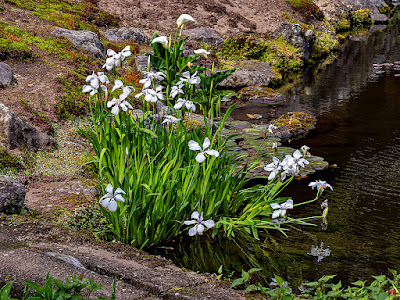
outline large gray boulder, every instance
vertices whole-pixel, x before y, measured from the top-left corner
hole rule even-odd
[[[104,35],[108,40],[116,42],[121,42],[129,40],[131,40],[140,45],[147,44],[149,43],[149,38],[142,30],[134,28],[120,27],[122,28],[109,29],[106,31]]]
[[[182,34],[185,36],[188,36],[191,40],[203,42],[209,45],[215,49],[218,50],[222,47],[223,42],[223,38],[214,30],[210,28],[206,27],[200,27],[191,29],[185,30],[184,29]]]
[[[24,188],[21,183],[17,180],[13,178],[8,176],[0,175],[0,213],[13,214],[21,213],[20,212],[24,205],[25,199],[25,195],[26,193]]]
[[[221,82],[218,86],[225,88],[240,88],[250,86],[267,86],[270,84],[271,80],[276,78],[277,76],[268,63],[256,61],[238,61],[233,63],[231,67],[236,68],[236,72],[229,76]]]
[[[14,149],[18,147],[22,147],[31,151],[35,152],[39,149],[43,149],[47,150],[51,148],[56,144],[53,138],[45,133],[39,131],[24,121],[20,118],[4,104],[0,103],[0,136],[6,141],[8,149]]]
[[[80,31],[71,30],[59,27],[55,27],[56,29],[50,34],[57,36],[62,36],[67,38],[74,46],[83,48],[93,55],[98,56],[102,58],[106,58],[106,53],[104,45],[101,42],[99,38],[96,33],[86,30],[78,30]]]
[[[1,62],[0,63],[0,88],[6,87],[12,84],[16,83],[16,79],[14,78],[14,74],[11,68],[8,64]]]

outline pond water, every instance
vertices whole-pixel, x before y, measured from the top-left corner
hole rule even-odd
[[[373,27],[368,34],[351,37],[340,57],[322,71],[312,70],[306,72],[301,82],[285,94],[287,101],[286,111],[304,111],[317,115],[319,120],[315,130],[302,140],[293,142],[289,146],[297,148],[305,144],[311,147],[311,152],[338,166],[320,171],[303,180],[293,182],[285,193],[298,202],[313,198],[315,193],[308,187],[308,183],[317,179],[325,180],[334,187],[334,191],[325,191],[322,200],[329,199],[328,227],[324,231],[316,221],[316,226],[290,228],[287,238],[277,233],[266,236],[261,244],[242,237],[234,241],[223,239],[222,234],[211,241],[206,236],[189,239],[185,236],[161,249],[152,249],[153,252],[172,259],[177,265],[197,271],[215,273],[222,264],[225,277],[235,271],[232,277],[239,277],[242,269],[248,270],[252,267],[264,268],[260,275],[266,283],[275,272],[297,287],[302,280],[315,280],[325,274],[337,274],[337,279],[346,284],[361,279],[368,279],[370,275],[386,273],[388,268],[400,270],[400,79],[391,66],[385,74],[377,75],[372,64],[400,61],[400,28],[398,24],[390,28]],[[289,213],[295,217],[321,214],[320,201],[305,207],[301,206]],[[312,245],[320,245],[322,241],[331,251],[331,255],[318,262],[316,257],[309,255]],[[268,113],[264,107],[251,108],[263,116],[262,108]]]

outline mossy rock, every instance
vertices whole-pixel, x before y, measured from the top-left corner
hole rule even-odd
[[[270,136],[278,137],[285,140],[293,139],[297,139],[305,136],[309,131],[315,127],[316,123],[316,117],[312,115],[306,113],[300,112],[290,112],[281,116],[277,119],[272,121],[271,124],[278,127],[267,134]]]
[[[361,10],[351,11],[350,12],[350,20],[353,25],[359,25],[372,24],[373,22],[372,17],[371,19],[372,14],[370,10],[368,9],[359,9]]]
[[[285,99],[282,94],[279,93],[272,89],[272,88],[256,86],[252,86],[241,89],[238,93],[240,97],[240,100],[247,102],[254,103],[260,103],[270,105],[280,105],[284,103]]]

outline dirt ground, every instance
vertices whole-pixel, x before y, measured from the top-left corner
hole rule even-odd
[[[151,36],[156,31],[163,34],[173,34],[176,29],[176,19],[183,13],[190,14],[199,24],[187,24],[186,28],[191,28],[199,26],[206,26],[214,29],[224,37],[241,33],[259,33],[263,34],[274,31],[283,19],[282,12],[288,12],[290,16],[293,10],[285,0],[261,0],[257,1],[239,0],[204,0],[200,1],[186,0],[116,0],[112,1],[106,0],[99,0],[98,6],[110,13],[118,14],[121,19],[121,26],[132,27],[136,27],[142,29]]]

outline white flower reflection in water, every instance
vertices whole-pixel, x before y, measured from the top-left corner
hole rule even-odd
[[[309,253],[306,253],[309,255],[318,257],[318,260],[316,261],[320,262],[324,257],[326,257],[330,256],[331,252],[330,248],[329,250],[329,245],[326,249],[322,248],[324,247],[324,243],[322,241],[320,247],[312,245],[311,250]]]

